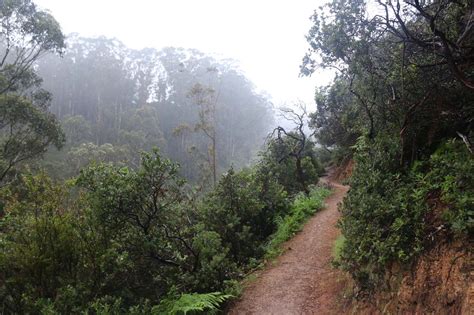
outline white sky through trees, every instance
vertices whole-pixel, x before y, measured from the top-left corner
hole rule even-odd
[[[217,54],[220,58],[229,58],[238,60],[241,68],[258,89],[269,93],[277,106],[299,99],[307,103],[310,111],[315,107],[313,98],[315,85],[327,84],[331,76],[330,73],[316,73],[310,78],[299,78],[299,65],[308,47],[305,37],[311,25],[309,18],[315,9],[326,1],[321,0],[92,0],[34,0],[41,8],[49,10],[59,22],[65,34],[74,32],[86,37],[100,36],[115,37],[131,48],[140,49],[146,47],[162,48],[167,46],[195,48],[205,53]]]

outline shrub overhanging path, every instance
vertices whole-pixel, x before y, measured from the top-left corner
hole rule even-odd
[[[332,314],[337,310],[337,301],[343,288],[341,281],[341,274],[331,266],[333,244],[340,233],[336,226],[339,215],[337,208],[347,192],[348,187],[325,178],[333,187],[333,192],[325,201],[326,207],[319,212],[307,222],[303,230],[292,239],[283,245],[287,252],[278,258],[275,264],[270,264],[267,269],[259,273],[257,279],[246,287],[242,297],[229,312],[229,314]]]

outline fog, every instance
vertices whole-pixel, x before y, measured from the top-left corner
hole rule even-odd
[[[229,58],[238,60],[241,69],[260,91],[270,94],[276,106],[292,103],[297,100],[301,100],[313,107],[314,86],[328,83],[331,77],[330,73],[317,73],[310,78],[299,78],[299,66],[302,58],[308,47],[305,36],[311,25],[309,17],[316,8],[326,1],[322,0],[278,1],[263,0],[255,1],[250,0],[232,1],[204,0],[200,1],[188,0],[159,1],[147,0],[127,1],[123,0],[39,0],[35,2],[43,9],[48,9],[59,22],[65,34],[77,33],[85,37],[105,36],[117,38],[129,47],[136,49],[151,47],[159,49],[167,46],[193,48],[220,58]]]

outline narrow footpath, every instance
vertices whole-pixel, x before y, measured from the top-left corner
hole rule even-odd
[[[334,193],[326,199],[326,207],[309,220],[301,232],[296,235],[293,239],[284,244],[286,252],[279,257],[274,264],[270,263],[265,269],[257,273],[257,279],[246,286],[243,295],[230,310],[228,314],[280,314],[284,315],[301,314],[337,314],[340,307],[339,299],[344,286],[341,273],[331,266],[333,244],[340,233],[336,226],[339,217],[338,206],[348,191],[348,187],[339,184],[329,179],[323,179],[333,187]]]

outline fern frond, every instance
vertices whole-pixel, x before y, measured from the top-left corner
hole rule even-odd
[[[216,314],[219,309],[220,305],[232,297],[232,295],[224,294],[220,292],[211,292],[213,293],[197,294],[199,293],[182,294],[178,299],[173,301],[167,300],[160,303],[160,308],[161,312],[165,312],[167,314],[177,315],[196,314],[206,312],[206,314]]]

